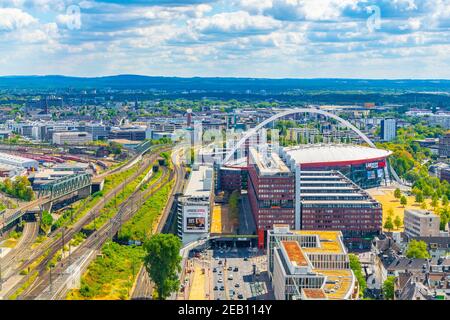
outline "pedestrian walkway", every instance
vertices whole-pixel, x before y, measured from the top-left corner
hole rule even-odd
[[[194,276],[191,288],[189,294],[189,300],[205,300],[205,274],[201,272],[203,271],[201,267],[197,265],[195,265],[194,270]]]

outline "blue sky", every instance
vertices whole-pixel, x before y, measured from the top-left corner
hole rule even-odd
[[[195,0],[135,0],[127,1],[113,0],[91,1],[67,0],[0,0],[0,75],[60,74],[78,76],[96,76],[122,74],[177,76],[211,76],[293,78],[405,78],[418,79],[431,78],[450,79],[450,0]]]

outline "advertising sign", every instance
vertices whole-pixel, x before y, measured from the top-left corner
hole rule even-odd
[[[367,163],[366,166],[367,169],[378,169],[378,162],[375,162],[371,163]]]
[[[207,206],[185,206],[183,210],[184,214],[184,232],[207,232],[208,230],[207,222],[208,218],[208,213],[209,211]]]

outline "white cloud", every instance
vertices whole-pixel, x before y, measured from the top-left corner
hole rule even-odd
[[[251,15],[247,12],[243,11],[238,11],[236,12],[229,12],[216,14],[212,16],[193,20],[190,23],[191,27],[200,32],[205,33],[247,33],[260,32],[272,30],[282,26],[282,23],[272,18],[260,15]]]
[[[15,8],[0,8],[0,30],[5,30],[10,31],[23,28],[35,23],[37,23],[37,19],[36,19],[29,14],[19,9]]]

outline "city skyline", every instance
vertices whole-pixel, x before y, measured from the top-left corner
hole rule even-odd
[[[4,54],[0,60],[0,75],[36,75],[59,74],[70,76],[94,77],[121,74],[136,74],[156,76],[203,77],[299,78],[419,79],[449,79],[450,1],[419,1],[409,0],[387,1],[347,0],[341,1],[329,0],[320,2],[295,0],[231,1],[184,0],[180,1],[118,1],[0,0],[0,35],[0,47]]]

